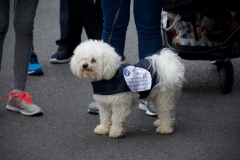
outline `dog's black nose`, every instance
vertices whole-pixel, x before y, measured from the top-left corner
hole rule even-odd
[[[81,66],[85,69],[89,66],[87,65],[89,64],[85,63]]]

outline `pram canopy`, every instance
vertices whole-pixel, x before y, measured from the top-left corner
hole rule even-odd
[[[215,12],[219,12],[223,11],[227,9],[229,5],[229,1],[225,0],[164,0],[163,3],[163,10],[170,12],[187,13],[185,12],[192,13],[206,13]]]

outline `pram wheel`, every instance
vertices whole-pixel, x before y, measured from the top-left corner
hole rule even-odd
[[[227,94],[231,92],[232,90],[234,77],[233,66],[230,60],[228,59],[227,59],[222,62],[217,63],[217,65],[219,73],[219,82],[221,91],[225,94]]]

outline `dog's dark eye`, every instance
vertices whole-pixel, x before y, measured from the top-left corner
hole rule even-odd
[[[91,63],[95,63],[96,61],[96,60],[92,58]]]

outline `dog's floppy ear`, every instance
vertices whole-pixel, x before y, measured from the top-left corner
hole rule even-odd
[[[70,64],[70,68],[74,76],[76,76],[80,78],[82,78],[82,75],[80,73],[81,69],[79,68],[81,68],[80,64],[81,54],[80,55],[81,51],[81,47],[80,46],[81,44],[77,46],[74,51],[74,54],[71,59]]]
[[[108,80],[110,80],[115,74],[117,70],[121,64],[121,58],[115,51],[115,49],[110,46],[111,45],[105,44],[107,45],[105,49],[104,48],[103,57],[103,70],[102,75],[103,79]]]

